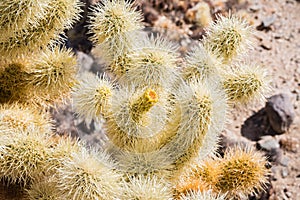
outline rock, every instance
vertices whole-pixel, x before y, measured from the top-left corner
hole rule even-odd
[[[274,13],[273,15],[266,17],[263,19],[262,20],[261,24],[255,28],[260,31],[266,30],[264,31],[268,31],[272,30],[272,29],[271,25],[275,22],[276,18],[276,16]]]
[[[268,120],[265,109],[264,108],[255,113],[247,119],[244,123],[241,128],[241,132],[242,136],[243,136],[249,139],[249,140],[256,141],[260,140],[261,136],[262,137],[266,135],[271,135],[269,134],[268,134],[268,130],[270,130],[270,126]]]
[[[268,27],[269,27],[274,23],[276,19],[276,15],[273,14],[273,15],[267,17],[262,20],[262,22],[263,26],[267,28]]]
[[[85,71],[89,71],[91,68],[94,62],[93,58],[87,54],[83,53],[84,52],[77,51],[77,59],[80,66],[80,70],[81,72]]]
[[[281,175],[283,179],[284,178],[288,176],[289,172],[287,168],[283,168],[281,171]]]
[[[288,166],[290,159],[286,156],[282,156],[280,160],[279,159],[279,163],[283,166]]]
[[[256,5],[251,5],[249,8],[250,11],[252,12],[256,12],[262,9],[262,5],[260,4],[254,4]]]
[[[272,151],[270,150],[274,149],[280,148],[280,146],[279,142],[276,140],[277,139],[271,136],[263,136],[261,140],[259,142],[258,140],[258,145],[263,149],[268,151]]]
[[[282,159],[283,155],[283,151],[279,148],[274,148],[276,149],[271,149],[271,150],[266,152],[266,157],[267,157],[269,162],[273,162],[277,164],[279,164]]]
[[[292,123],[295,117],[295,114],[293,106],[290,101],[289,95],[285,94],[279,94],[273,96],[269,98],[265,108],[270,124],[272,128],[276,133],[281,134],[287,131]]]
[[[221,140],[222,146],[230,147],[239,146],[251,146],[255,144],[255,143],[245,138],[240,135],[234,133],[228,130],[224,130],[221,134]]]
[[[298,139],[297,138],[289,137],[285,135],[284,135],[285,137],[280,138],[279,142],[281,147],[282,148],[287,151],[294,152],[292,153],[297,153],[300,148],[300,143]]]

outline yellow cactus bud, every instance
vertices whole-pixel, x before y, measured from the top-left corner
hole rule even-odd
[[[147,113],[158,101],[158,97],[157,93],[153,90],[151,89],[147,89],[141,97],[140,97],[132,103],[131,108],[131,116],[134,121],[139,122],[145,113]]]
[[[162,140],[166,140],[170,134],[163,132],[164,125],[168,119],[166,107],[165,109],[166,102],[163,98],[159,98],[157,91],[148,88],[136,90],[132,88],[122,88],[112,97],[112,106],[107,121],[107,134],[112,143],[118,147],[126,149],[130,151],[141,152],[147,151],[150,149],[154,149],[162,144]]]

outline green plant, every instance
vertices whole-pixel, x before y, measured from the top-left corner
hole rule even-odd
[[[137,12],[133,5],[123,0],[104,1],[93,8],[89,17],[91,31],[94,35],[91,39],[102,49],[101,53],[106,59],[108,75],[83,74],[80,78],[76,78],[77,66],[75,58],[69,50],[57,46],[53,40],[60,40],[59,35],[64,28],[68,28],[78,16],[80,3],[76,0],[56,0],[47,2],[38,8],[34,1],[14,0],[22,5],[20,11],[25,11],[15,19],[6,14],[0,17],[0,23],[10,22],[5,26],[7,30],[11,30],[14,34],[0,37],[0,51],[2,55],[0,62],[0,98],[1,107],[0,120],[0,160],[1,166],[0,177],[10,183],[19,183],[24,186],[29,199],[189,199],[220,199],[245,196],[263,188],[268,171],[265,166],[266,162],[264,157],[251,151],[231,150],[223,159],[217,158],[212,161],[204,161],[213,156],[218,146],[218,137],[223,128],[230,105],[239,103],[246,104],[254,98],[262,99],[264,92],[268,90],[268,81],[265,73],[260,73],[259,68],[244,67],[249,64],[235,64],[235,60],[247,49],[251,29],[241,20],[233,16],[221,17],[208,28],[207,37],[185,57],[186,64],[182,70],[179,66],[179,55],[177,46],[162,36],[147,35],[142,31],[141,14]],[[51,128],[51,122],[46,114],[48,109],[68,97],[72,87],[73,107],[80,117],[97,122],[104,118],[107,138],[99,152],[87,147],[84,143],[67,137],[57,136]],[[0,6],[3,12],[10,10],[10,4],[5,1]],[[16,26],[12,22],[20,23],[27,20],[28,25]],[[256,172],[241,168],[251,166]],[[244,173],[235,173],[240,169]],[[243,186],[237,188],[235,183]]]

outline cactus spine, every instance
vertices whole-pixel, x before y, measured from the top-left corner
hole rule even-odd
[[[228,104],[247,103],[253,99],[262,99],[268,87],[265,73],[260,73],[259,68],[246,68],[244,64],[232,65],[249,46],[250,29],[244,22],[233,16],[221,17],[214,23],[208,27],[207,37],[185,57],[186,64],[182,71],[179,65],[179,55],[177,46],[161,36],[146,36],[143,32],[142,16],[133,5],[124,0],[105,0],[93,7],[89,16],[92,39],[102,50],[108,62],[106,68],[109,75],[95,75],[87,73],[76,79],[77,67],[76,60],[70,50],[57,46],[56,42],[61,40],[59,34],[77,19],[80,11],[80,4],[78,0],[61,0],[45,1],[43,5],[36,5],[34,0],[15,0],[12,5],[5,0],[0,5],[0,9],[8,12],[0,17],[0,26],[13,33],[0,36],[0,95],[0,142],[0,177],[11,183],[21,183],[30,199],[42,198],[47,199],[211,199],[239,198],[263,189],[268,171],[265,166],[266,162],[262,155],[256,153],[252,150],[243,151],[237,148],[229,151],[224,158],[207,159],[214,156],[218,143],[218,137],[224,126],[229,108]],[[50,121],[47,115],[47,110],[67,97],[71,91],[74,108],[78,116],[97,123],[100,119],[104,119],[107,141],[103,142],[102,149],[97,151],[74,139],[55,135]],[[18,2],[21,7],[15,18],[10,16],[10,11]],[[176,180],[181,180],[179,186]]]

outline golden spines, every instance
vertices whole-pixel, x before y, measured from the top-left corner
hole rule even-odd
[[[121,199],[125,199],[132,200],[136,199],[151,200],[171,200],[173,195],[171,185],[166,180],[156,177],[158,176],[152,175],[153,176],[145,175],[147,176],[141,175],[136,175],[138,176],[128,177],[128,181],[125,183],[124,194],[123,194]]]
[[[185,59],[186,61],[186,65],[182,71],[182,75],[185,81],[191,82],[192,81],[198,80],[202,81],[202,82],[211,80],[213,82],[217,82],[219,78],[219,71],[221,67],[221,63],[211,51],[204,48],[202,44],[200,44],[193,48],[191,52],[189,52]]]
[[[131,84],[135,86],[140,88],[147,87],[151,87],[154,89],[164,89],[171,88],[178,78],[177,63],[178,59],[177,46],[171,42],[160,36],[156,38],[153,36],[148,37],[143,37],[139,42],[135,42],[131,50],[127,55],[129,59],[129,63],[126,65],[127,69],[126,73],[120,77],[120,82],[124,84],[130,85]]]
[[[48,113],[42,113],[26,105],[16,104],[2,104],[4,105],[0,105],[0,133],[3,134],[9,134],[12,136],[15,134],[22,134],[24,130],[32,126],[36,128],[34,129],[42,133],[51,133],[52,126],[50,118],[47,114]]]
[[[18,134],[5,135],[1,135],[0,151],[1,155],[0,161],[0,176],[8,181],[8,183],[19,183],[25,186],[29,184],[37,177],[42,176],[42,173],[49,169],[48,163],[51,156],[51,151],[49,147],[51,146],[51,140],[48,138],[51,136],[40,132],[34,126],[30,126]]]
[[[179,188],[188,188],[193,191],[200,190],[202,185],[206,185],[206,187],[211,189],[216,194],[221,194],[228,199],[233,198],[242,199],[252,194],[252,195],[262,190],[267,182],[267,175],[270,173],[266,166],[267,164],[266,158],[259,152],[255,151],[252,147],[238,148],[240,147],[235,147],[226,151],[224,158],[209,158],[204,162],[194,166],[190,172],[183,177],[182,184]],[[197,183],[200,182],[201,184],[197,186],[191,184],[193,183]],[[183,191],[182,189],[177,191]]]
[[[0,28],[1,26],[0,33],[0,41],[2,41],[16,32],[21,31],[19,30],[25,29],[31,26],[37,25],[38,21],[42,18],[47,8],[47,0],[2,0],[0,3]]]
[[[119,196],[122,191],[121,184],[122,176],[114,169],[114,165],[111,161],[109,157],[103,152],[90,151],[83,149],[78,153],[74,153],[72,157],[68,157],[62,161],[62,165],[57,170],[55,177],[57,177],[54,181],[56,182],[57,186],[62,192],[62,197],[65,199],[72,199],[76,200],[85,199],[115,199]]]
[[[162,144],[162,140],[165,140],[170,136],[164,132],[163,127],[167,119],[167,111],[165,107],[166,102],[161,98],[158,97],[164,94],[158,94],[157,91],[147,88],[136,90],[132,88],[121,88],[112,98],[110,113],[107,118],[107,134],[111,142],[119,148],[123,148],[129,151],[138,152],[143,152],[155,149]]]
[[[259,191],[263,190],[267,181],[267,175],[269,174],[269,170],[267,168],[267,163],[266,159],[260,152],[256,152],[253,148],[248,147],[244,149],[236,147],[237,148],[230,149],[226,152],[224,159],[219,166],[220,173],[217,180],[215,184],[216,189],[220,191],[225,194],[226,192],[228,197],[236,197],[241,198],[246,197],[251,194],[255,194]]]

